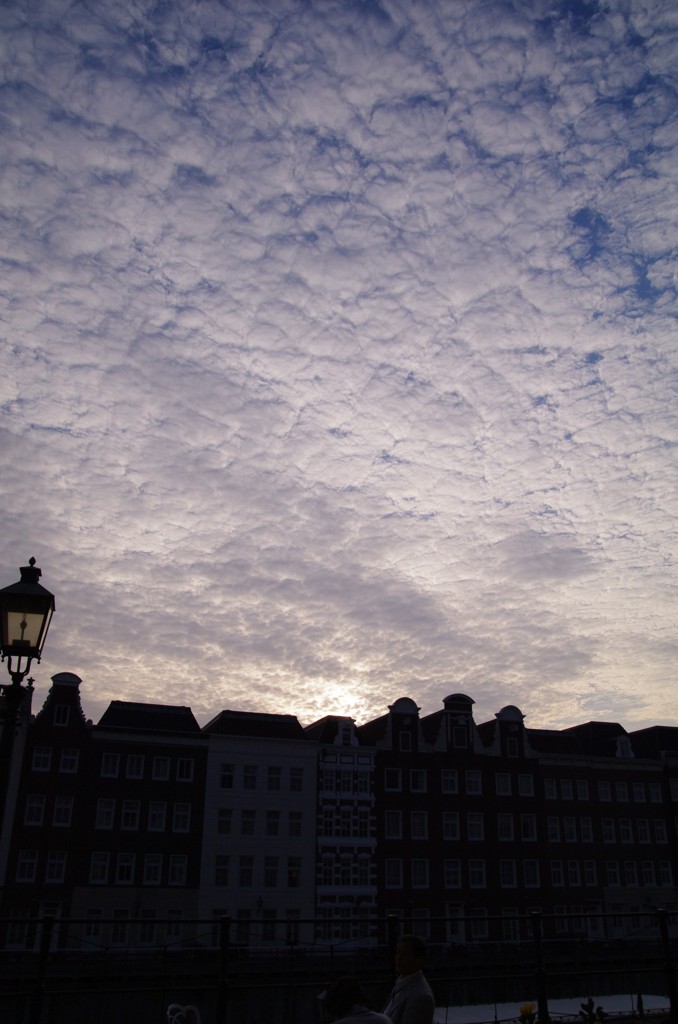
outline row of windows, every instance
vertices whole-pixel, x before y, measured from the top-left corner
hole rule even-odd
[[[319,880],[321,885],[328,886],[357,886],[362,887],[374,884],[376,880],[371,859],[368,855],[362,855],[356,858],[349,855],[339,856],[323,856],[321,862]]]
[[[143,823],[149,832],[160,832],[165,831],[168,819],[168,804],[164,801],[149,801],[142,820],[142,805],[140,800],[121,800],[120,813],[116,814],[116,799],[100,798],[97,802],[95,828],[101,830],[110,830],[116,827],[123,831],[138,831]],[[187,802],[175,802],[171,807],[171,831],[185,833],[190,830],[191,814],[191,804]]]
[[[599,802],[612,802],[662,803],[662,788],[659,782],[653,783],[620,781],[613,783],[601,780],[597,784],[596,792]],[[480,770],[470,769],[462,773],[455,769],[441,769],[441,792],[449,794],[460,793],[460,783],[463,783],[463,791],[468,795],[483,795],[483,775]],[[410,769],[409,773],[399,768],[385,768],[384,773],[384,786],[386,791],[401,792],[407,783],[411,792],[422,793],[428,790],[428,773],[426,769]],[[587,801],[591,799],[589,781],[584,779],[560,779],[548,778],[544,780],[545,799],[554,799]],[[494,793],[498,796],[512,796],[516,793],[522,797],[533,797],[535,793],[534,776],[530,774],[518,774],[516,778],[509,772],[494,772]],[[678,800],[678,783],[672,789]]]
[[[671,861],[621,861],[606,861],[604,868],[606,885],[656,887],[656,885],[671,886],[673,882]],[[430,862],[428,858],[414,858],[408,861],[398,858],[388,858],[385,863],[385,887],[399,889],[406,885],[423,889],[430,887]],[[468,859],[447,859],[443,860],[443,880],[445,888],[486,888],[488,883],[487,863],[484,858]],[[597,863],[593,860],[552,860],[550,864],[551,884],[555,887],[594,887],[599,884]],[[540,888],[540,862],[535,859],[524,860],[500,859],[497,864],[499,885],[503,888]]]
[[[319,835],[325,837],[350,837],[367,838],[371,833],[374,820],[374,816],[369,807],[361,807],[324,805],[318,824]]]
[[[302,861],[301,857],[291,857],[265,856],[261,861],[250,855],[231,856],[230,854],[217,854],[215,859],[214,874],[214,883],[218,888],[236,884],[240,889],[249,889],[254,887],[256,878],[257,884],[269,889],[278,889],[282,886],[291,889],[299,888],[301,884]]]
[[[641,820],[602,818],[600,822],[599,838],[606,843],[632,843],[669,842],[665,819]],[[386,810],[384,814],[384,833],[386,839],[400,839],[405,837],[406,826],[409,822],[409,838],[413,840],[427,840],[429,836],[429,811],[410,811]],[[594,829],[591,817],[549,816],[546,820],[547,837],[549,842],[594,842]],[[457,811],[446,811],[441,813],[442,835],[443,840],[457,841],[462,838],[461,821],[465,822],[465,838],[471,841],[483,841],[486,837],[485,814],[479,811],[468,812],[463,816]],[[510,812],[499,812],[496,817],[496,838],[500,841],[513,841],[518,838],[523,841],[538,841],[538,819],[535,814],[527,813],[516,815]]]
[[[283,823],[286,823],[286,832],[289,837],[301,837],[303,832],[303,812],[294,810],[289,811],[285,814],[277,810],[267,810],[259,812],[255,809],[245,808],[236,813],[230,808],[220,808],[217,812],[217,831],[219,835],[228,836],[236,834],[236,826],[240,836],[255,836],[261,834],[263,825],[263,835],[271,837],[282,835]]]
[[[319,783],[321,792],[325,794],[340,794],[362,796],[368,796],[371,791],[371,774],[365,770],[353,770],[346,768],[325,768],[320,771]]]
[[[134,853],[120,853],[113,857],[107,852],[96,852],[91,855],[89,877],[89,883],[93,885],[104,885],[108,884],[125,885],[141,884],[146,885],[159,885],[163,883],[164,854],[148,853],[144,855],[143,860]],[[39,851],[32,849],[24,849],[19,852],[16,877],[17,883],[34,883],[38,877]],[[68,851],[49,851],[45,861],[44,882],[61,885],[65,879]],[[188,859],[186,855],[171,854],[167,857],[165,885],[182,887],[186,882]],[[137,878],[138,869],[142,877]]]
[[[172,759],[168,756],[155,756],[148,759],[151,763],[151,778],[155,781],[168,781],[172,778],[177,781],[188,782],[192,781],[194,776],[194,759],[186,757],[176,758],[172,776]],[[54,749],[48,746],[37,746],[33,749],[32,762],[32,770],[38,772],[51,772],[54,759]],[[124,758],[125,778],[140,780],[145,777],[147,758],[142,754],[129,754]],[[111,752],[104,752],[101,759],[101,777],[116,778],[120,776],[123,760],[120,754]],[[76,773],[79,765],[79,750],[75,748],[64,748],[59,751],[59,772]]]
[[[228,762],[222,762],[220,766],[220,786],[224,789],[233,789],[238,787],[244,790],[255,791],[260,787],[270,791],[279,791],[283,789],[284,774],[281,766],[272,765],[260,769],[260,765],[252,764],[246,764],[241,766]],[[304,768],[300,766],[292,766],[288,769],[287,780],[287,787],[289,792],[303,792]]]

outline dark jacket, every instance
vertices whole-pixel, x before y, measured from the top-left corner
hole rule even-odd
[[[383,1011],[392,1020],[393,1024],[432,1024],[435,1006],[435,1000],[431,989],[421,970],[408,977],[398,980]]]

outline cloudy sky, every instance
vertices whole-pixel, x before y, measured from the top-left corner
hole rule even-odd
[[[292,712],[305,724],[331,712],[369,721],[400,696],[412,696],[427,715],[452,691],[473,696],[478,723],[509,703],[522,707],[528,725],[558,728],[593,719],[620,721],[629,729],[678,720],[676,595],[677,431],[678,10],[674,0],[173,0],[3,0],[1,25],[0,462],[3,477],[0,584],[15,582],[19,566],[35,555],[58,607],[35,683],[39,704],[58,670],[81,674],[84,710],[96,721],[112,698],[189,704],[203,723],[224,708]]]

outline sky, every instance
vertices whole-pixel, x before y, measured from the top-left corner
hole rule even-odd
[[[9,585],[33,555],[57,604],[41,663],[33,671],[39,708],[57,671],[79,674],[84,712],[96,722],[112,699],[190,705],[202,725],[224,709],[293,713],[304,725],[333,713],[367,722],[407,695],[428,715],[452,692],[472,696],[479,724],[510,703],[522,708],[527,727],[562,728],[591,720],[618,721],[629,730],[678,722],[677,475],[678,8],[673,0],[111,0],[4,0],[0,14],[0,464],[1,475],[0,586]]]

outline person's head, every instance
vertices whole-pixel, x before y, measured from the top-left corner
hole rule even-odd
[[[335,981],[327,991],[324,1002],[326,1012],[330,1020],[335,1020],[352,1012],[353,1008],[370,1008],[369,999],[356,977],[351,976],[342,976]]]
[[[401,936],[397,944],[395,954],[395,967],[399,976],[407,976],[414,973],[423,967],[426,951],[425,941],[416,935],[408,934]]]

